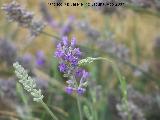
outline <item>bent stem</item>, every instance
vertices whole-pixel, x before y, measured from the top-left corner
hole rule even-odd
[[[121,74],[119,68],[116,66],[115,61],[114,63],[111,59],[100,57],[96,57],[98,58],[92,58],[95,60],[107,60],[105,61],[110,62],[115,73],[120,82],[122,93],[123,99],[122,97],[122,102],[125,104],[126,108],[125,107],[127,114],[128,112],[128,120],[132,120],[129,110],[127,94],[126,82],[124,78]]]
[[[51,116],[53,120],[58,120],[58,119],[49,108],[43,101],[40,102],[42,105],[47,111]]]

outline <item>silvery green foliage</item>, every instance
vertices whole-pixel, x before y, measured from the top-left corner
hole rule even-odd
[[[30,93],[33,97],[33,101],[39,102],[42,101],[42,100],[44,96],[42,94],[40,89],[37,90],[36,87],[36,83],[34,79],[33,80],[30,76],[29,77],[27,72],[21,65],[20,66],[18,62],[15,62],[13,65],[13,66],[15,69],[15,73],[18,78],[19,78],[19,82],[22,84],[24,89]]]
[[[83,59],[78,62],[79,66],[81,66],[92,63],[93,61],[97,59],[97,58],[88,57],[84,59]]]

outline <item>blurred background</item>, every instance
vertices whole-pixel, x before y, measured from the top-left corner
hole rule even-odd
[[[0,120],[49,120],[51,119],[49,115],[38,103],[34,103],[31,98],[16,81],[18,81],[14,74],[14,70],[12,66],[13,62],[18,61],[26,69],[32,77],[36,79],[37,86],[42,89],[47,104],[61,120],[79,120],[78,110],[76,104],[75,95],[68,95],[64,92],[65,82],[66,80],[58,70],[58,62],[54,56],[55,46],[60,41],[62,36],[76,37],[78,46],[83,53],[83,58],[91,56],[92,57],[100,57],[98,56],[109,58],[115,61],[122,74],[125,78],[127,84],[128,102],[129,110],[132,120],[160,120],[160,49],[160,0],[75,0],[18,0],[14,1],[10,0],[1,0],[0,3],[0,59]],[[97,61],[84,67],[90,72],[89,84],[87,90],[81,101],[82,104],[84,120],[128,120],[127,114],[123,109],[122,97],[120,89],[120,84],[110,64],[104,61]],[[80,7],[66,6],[58,7],[47,4],[50,2],[71,2],[69,3],[78,2],[83,3],[87,2],[91,3],[96,2],[124,2],[125,4],[121,6],[114,6],[92,7],[84,6]],[[27,26],[32,19],[32,26]]]

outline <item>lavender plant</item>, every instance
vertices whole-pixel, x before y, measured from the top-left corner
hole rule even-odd
[[[14,69],[15,67],[15,72],[16,76],[20,79],[19,82],[19,83],[23,85],[23,88],[33,96],[33,101],[37,102],[42,104],[42,105],[48,112],[51,116],[52,116],[53,120],[58,120],[58,119],[51,111],[48,107],[43,101],[44,96],[42,94],[41,89],[37,89],[36,86],[37,88],[35,80],[29,76],[26,70],[17,62],[16,61],[13,65]]]
[[[106,58],[100,57],[94,58],[90,57],[84,58],[86,59],[81,59],[82,54],[79,49],[75,47],[76,43],[76,40],[74,36],[71,41],[70,43],[67,37],[63,37],[62,40],[57,46],[55,54],[55,57],[58,58],[59,62],[59,66],[58,67],[60,72],[64,73],[64,77],[66,77],[70,79],[66,82],[67,84],[66,91],[68,94],[72,94],[75,90],[76,91],[78,95],[82,95],[85,93],[87,85],[87,78],[89,77],[89,73],[87,72],[83,69],[80,67],[89,64],[97,60],[105,60],[111,63],[114,70],[117,76],[120,81],[121,88],[123,97],[122,101],[125,103],[126,107],[126,110],[128,113],[127,108],[128,110],[127,100],[126,83],[124,79],[122,77],[117,66],[116,65],[113,61]],[[80,114],[80,118],[81,120],[83,119],[82,116],[81,109],[78,97],[77,96],[77,101],[79,109]]]
[[[68,94],[73,94],[71,93],[76,92],[77,94],[77,102],[80,114],[80,120],[82,120],[83,119],[81,109],[80,103],[78,95],[83,95],[85,93],[87,85],[87,78],[89,77],[89,73],[84,69],[80,67],[79,67],[78,63],[80,60],[82,56],[82,53],[81,53],[79,48],[76,48],[76,39],[77,38],[73,37],[70,43],[67,36],[63,37],[61,42],[58,44],[55,52],[55,56],[59,61],[59,65],[58,67],[60,72],[61,72],[65,75],[63,76],[68,78],[67,82],[66,80],[67,85],[66,89],[65,89]]]

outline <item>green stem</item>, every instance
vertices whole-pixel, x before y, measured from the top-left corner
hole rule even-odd
[[[80,101],[78,94],[77,93],[76,97],[78,109],[80,118],[80,120],[84,120],[83,119],[82,111]],[[78,88],[78,84],[76,80],[75,76],[72,76],[71,80],[72,78],[75,82],[76,87]]]
[[[45,35],[56,39],[60,39],[60,37],[53,35],[44,31],[40,32]]]
[[[82,111],[80,103],[80,100],[78,94],[76,97],[77,101],[78,111],[79,109],[80,120],[83,120]]]
[[[44,107],[51,116],[53,119],[54,120],[58,120],[58,119],[49,108],[42,100],[41,102],[42,106]]]

